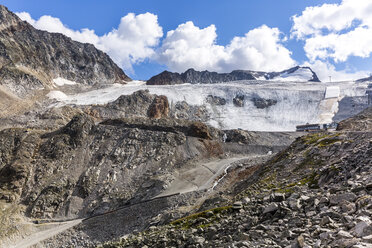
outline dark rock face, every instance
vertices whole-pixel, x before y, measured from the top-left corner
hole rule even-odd
[[[369,77],[356,80],[356,82],[370,82],[368,81],[372,82],[372,76]]]
[[[355,114],[360,112],[367,108],[368,108],[368,97],[367,95],[365,96],[343,97],[339,102],[338,106],[338,110],[334,117],[332,119],[333,121],[338,122],[342,121],[346,119],[354,116]]]
[[[200,72],[193,69],[190,69],[185,72],[180,74],[171,72],[165,71],[153,77],[147,81],[147,85],[169,85],[189,83],[193,84],[206,83],[218,83],[234,81],[241,80],[255,80],[255,77],[248,71],[234,71],[230,73],[220,73],[205,71]]]
[[[194,122],[190,127],[189,135],[191,136],[198,137],[205,139],[212,139],[212,137],[207,126],[203,123],[199,122]]]
[[[149,79],[147,82],[148,85],[171,85],[188,83],[195,84],[204,84],[219,83],[235,81],[242,80],[255,80],[263,76],[267,80],[272,79],[281,75],[282,74],[289,74],[293,73],[302,68],[310,70],[312,73],[312,78],[308,81],[315,82],[321,82],[315,73],[308,67],[303,67],[297,66],[280,72],[261,72],[245,70],[235,70],[230,73],[221,73],[205,71],[195,71],[194,69],[190,69],[183,73],[174,73],[167,71],[165,71]]]
[[[35,89],[39,89],[48,84],[54,78],[60,77],[87,85],[99,84],[122,83],[131,80],[124,73],[107,55],[90,44],[85,44],[74,41],[67,37],[61,34],[42,31],[36,29],[26,22],[22,21],[5,7],[0,5],[0,77],[5,79],[0,82],[18,96],[23,96]]]
[[[234,97],[233,100],[233,104],[237,107],[242,107],[244,106],[244,102],[245,96],[243,95],[238,95]]]
[[[206,99],[206,102],[212,105],[226,105],[226,99],[225,99],[221,97],[210,95],[208,95]]]
[[[277,100],[271,99],[267,99],[256,97],[252,99],[252,100],[254,104],[258,109],[262,109],[269,108],[271,106],[275,105],[277,102]]]

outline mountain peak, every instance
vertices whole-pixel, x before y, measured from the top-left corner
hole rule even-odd
[[[0,5],[0,31],[21,22],[21,20],[17,15],[12,12],[8,10],[8,8],[2,5]]]
[[[28,23],[23,21],[15,14],[10,11],[4,6],[0,5],[0,76],[2,79],[0,86],[5,87],[7,91],[22,97],[29,95],[37,89],[47,88],[53,84],[53,80],[57,78],[63,78],[80,84],[89,85],[100,84],[123,83],[131,80],[112,60],[107,54],[95,48],[92,44],[80,43],[60,33],[51,33],[36,29]]]

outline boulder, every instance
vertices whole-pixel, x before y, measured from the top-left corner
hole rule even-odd
[[[206,102],[212,105],[226,105],[226,99],[225,99],[221,97],[210,95],[209,94],[206,98]]]
[[[270,204],[264,208],[263,213],[264,214],[271,213],[275,213],[278,209],[278,205],[276,203],[272,203]]]
[[[350,192],[346,192],[348,193],[344,193],[332,195],[330,197],[330,204],[333,205],[338,205],[344,201],[353,202],[357,199],[355,198],[357,198],[355,194]]]
[[[245,96],[243,95],[236,95],[233,99],[233,104],[237,107],[243,107],[244,105],[244,100]]]
[[[169,105],[168,100],[166,96],[160,95],[161,96],[156,96],[154,100],[150,106],[149,105],[148,113],[148,117],[151,118],[158,119],[167,117],[169,112]]]
[[[262,109],[269,108],[269,107],[274,105],[277,104],[277,100],[273,99],[267,99],[256,97],[252,99],[252,101],[254,104],[258,109]]]

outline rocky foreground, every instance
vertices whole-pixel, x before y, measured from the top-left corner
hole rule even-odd
[[[224,182],[233,188],[225,193],[232,199],[223,205],[209,204],[214,201],[209,199],[206,210],[202,205],[201,211],[193,211],[182,218],[172,220],[168,225],[150,226],[146,231],[124,236],[120,240],[103,244],[104,248],[113,247],[355,247],[372,247],[372,133],[365,131],[360,133],[349,130],[344,132],[311,134],[297,139],[293,144],[266,163],[253,167],[236,169]]]

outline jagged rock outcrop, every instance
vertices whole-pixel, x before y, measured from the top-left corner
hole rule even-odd
[[[237,95],[233,98],[233,102],[234,106],[239,107],[244,107],[244,102],[245,96],[243,95]]]
[[[169,105],[168,100],[166,96],[157,96],[149,107],[148,112],[148,117],[157,119],[167,117],[169,112]]]
[[[267,99],[256,97],[255,96],[252,100],[254,104],[258,109],[262,109],[269,108],[269,107],[274,105],[277,104],[277,100],[271,99]]]
[[[204,84],[219,83],[235,81],[242,80],[269,80],[278,78],[282,77],[287,77],[295,74],[300,70],[306,71],[309,75],[304,76],[301,80],[305,81],[316,82],[320,82],[320,81],[315,72],[308,67],[303,67],[298,66],[279,72],[264,72],[245,70],[235,70],[230,73],[221,73],[205,71],[197,71],[193,69],[189,69],[183,73],[176,73],[165,71],[149,79],[147,82],[148,85],[170,85],[190,83],[193,84]]]
[[[208,95],[206,99],[206,102],[212,105],[226,105],[226,99],[225,99],[221,97],[210,95]]]
[[[356,82],[372,82],[372,76],[370,76],[368,77],[356,80]]]
[[[52,79],[59,77],[74,81],[78,83],[86,85],[120,83],[124,83],[131,80],[107,55],[90,44],[85,44],[74,41],[62,34],[56,33],[51,33],[35,29],[29,24],[23,21],[17,16],[5,7],[0,4],[0,84],[14,94],[23,97],[31,93],[32,91],[41,89],[51,84]]]

